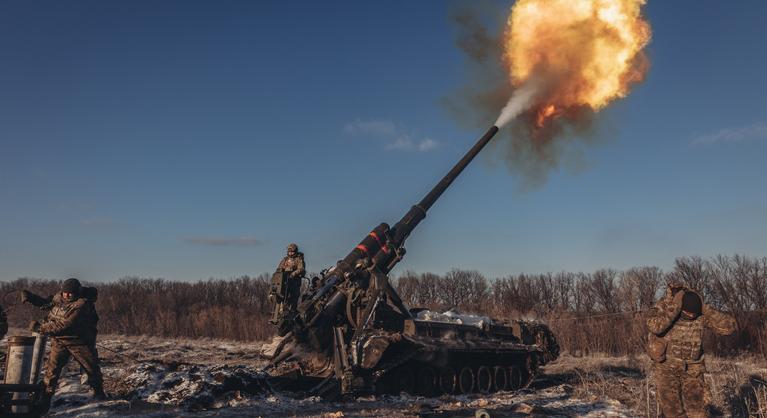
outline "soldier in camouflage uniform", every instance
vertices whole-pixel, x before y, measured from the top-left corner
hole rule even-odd
[[[651,310],[647,322],[649,332],[648,353],[654,363],[653,371],[655,376],[658,400],[662,415],[667,418],[688,417],[705,417],[708,389],[704,380],[705,366],[702,344],[703,329],[707,327],[719,335],[727,335],[734,332],[736,325],[733,317],[718,311],[703,303],[702,297],[696,291],[680,285],[670,285],[666,294]]]
[[[306,272],[305,269],[304,254],[298,251],[298,246],[294,243],[290,243],[287,248],[287,255],[280,262],[277,269],[288,273],[288,279],[286,297],[285,296],[287,311],[292,311],[296,309],[300,295],[301,281]]]
[[[41,324],[34,320],[30,325],[30,330],[51,336],[51,346],[46,365],[46,370],[43,382],[45,389],[45,402],[49,402],[55,392],[61,372],[72,356],[85,371],[95,399],[102,400],[106,399],[96,345],[98,315],[94,307],[95,288],[83,288],[78,280],[73,278],[65,281],[60,292],[46,299],[25,290],[22,294],[22,301],[46,309],[51,309],[46,319]],[[85,289],[88,289],[90,294],[86,294]]]

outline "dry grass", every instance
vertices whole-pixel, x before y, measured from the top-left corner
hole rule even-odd
[[[592,401],[611,399],[616,400],[630,409],[638,416],[657,417],[659,413],[651,362],[645,355],[635,356],[612,357],[598,354],[585,357],[574,357],[565,353],[556,362],[545,367],[546,376],[554,381],[570,384],[573,388],[573,395]],[[715,416],[752,417],[767,418],[767,361],[749,356],[742,356],[733,358],[708,358],[707,363],[708,372],[705,377],[710,389],[710,413]]]
[[[733,359],[711,358],[707,363],[708,373],[706,377],[711,389],[712,403],[725,413],[730,413],[735,416],[767,417],[767,362],[758,358],[743,356]]]

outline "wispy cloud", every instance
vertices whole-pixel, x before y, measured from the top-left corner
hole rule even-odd
[[[740,127],[728,128],[720,130],[716,132],[700,136],[691,141],[691,145],[703,145],[719,143],[732,143],[760,139],[767,139],[767,124],[762,122]]]
[[[344,124],[343,131],[347,134],[357,136],[365,136],[377,138],[386,142],[385,148],[389,150],[426,152],[435,149],[439,144],[436,140],[425,137],[418,137],[393,122],[384,120],[358,120]]]
[[[254,247],[262,244],[262,241],[252,237],[186,237],[181,240],[191,244],[206,246],[223,247]]]
[[[432,149],[437,147],[438,145],[437,141],[434,140],[430,138],[425,138],[419,142],[418,147],[419,151],[428,151]]]

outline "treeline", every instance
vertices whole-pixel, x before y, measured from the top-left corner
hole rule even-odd
[[[273,334],[272,327],[268,324],[269,310],[266,298],[270,284],[270,275],[263,274],[257,277],[245,276],[229,280],[217,279],[195,282],[177,282],[160,279],[125,278],[109,283],[84,283],[98,288],[97,311],[100,317],[99,328],[100,333],[115,333],[129,335],[151,335],[167,337],[203,337],[245,340],[265,340]],[[43,318],[45,313],[31,306],[19,304],[19,290],[26,289],[43,296],[51,295],[60,290],[60,281],[24,279],[0,283],[0,292],[3,296],[3,305],[8,311],[10,326],[26,327],[30,320]]]
[[[529,275],[521,274],[490,280],[477,271],[453,270],[442,276],[429,273],[406,272],[396,280],[397,291],[409,306],[420,306],[438,310],[455,309],[465,312],[473,312],[500,318],[533,318],[545,321],[552,327],[563,349],[573,353],[604,352],[621,355],[638,353],[643,350],[647,333],[645,325],[646,313],[666,291],[668,282],[682,283],[701,292],[705,302],[717,309],[732,313],[738,324],[738,331],[731,337],[714,339],[707,334],[706,344],[709,351],[722,355],[743,350],[767,357],[767,258],[753,258],[738,255],[709,258],[685,257],[676,259],[671,271],[665,272],[656,267],[640,267],[622,271],[603,269],[590,273],[575,273],[565,272]]]
[[[665,293],[668,281],[680,282],[699,290],[707,303],[717,309],[733,313],[738,323],[738,331],[734,336],[722,339],[706,338],[709,352],[724,354],[746,351],[767,357],[767,258],[753,258],[735,255],[710,258],[686,257],[677,259],[668,273],[656,267],[640,267],[622,271],[602,269],[589,273],[572,273],[522,274],[490,279],[476,271],[456,269],[444,274],[406,272],[393,280],[398,292],[408,306],[443,310],[452,309],[500,318],[534,318],[547,322],[555,332],[562,348],[572,353],[603,352],[620,355],[642,352],[647,334],[645,326],[646,311]],[[197,282],[174,282],[161,279],[125,278],[115,282],[94,284],[99,292],[97,307],[100,317],[99,332],[172,337],[203,337],[248,340],[268,339],[274,332],[269,322],[270,308],[267,299],[270,279],[268,273],[255,277],[245,276],[233,279],[213,279]],[[44,314],[34,307],[17,304],[20,289],[27,289],[44,296],[59,291],[60,281],[33,279],[19,279],[11,282],[0,282],[3,307],[7,309],[12,326],[25,327],[31,319],[40,319]]]

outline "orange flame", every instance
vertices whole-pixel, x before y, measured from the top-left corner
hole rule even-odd
[[[544,87],[532,108],[537,128],[542,128],[547,122],[572,109],[586,106],[597,112],[613,100],[627,95],[632,85],[643,80],[648,67],[643,49],[651,38],[650,25],[643,19],[640,9],[646,0],[518,0],[513,7],[504,36],[505,60],[509,68],[511,83],[517,88],[534,77],[542,81]]]
[[[537,114],[536,125],[538,128],[542,128],[547,119],[555,115],[557,111],[556,107],[553,105],[548,105],[543,107],[539,110]]]

